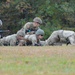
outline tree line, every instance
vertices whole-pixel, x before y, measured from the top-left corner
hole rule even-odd
[[[48,38],[50,35],[54,30],[63,29],[75,30],[75,0],[0,0],[0,19],[2,19],[3,23],[3,29],[9,29],[11,31],[10,34],[16,33],[19,29],[21,29],[24,24],[29,21],[32,21],[34,17],[38,16],[39,17],[43,20],[43,24],[39,27],[41,28],[45,31],[45,35],[44,39]]]

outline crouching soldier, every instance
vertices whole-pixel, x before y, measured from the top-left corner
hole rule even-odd
[[[15,46],[19,44],[19,41],[24,39],[24,33],[23,32],[19,32],[18,30],[17,34],[13,34],[2,38],[1,40],[0,38],[0,45],[3,46]]]
[[[57,42],[61,42],[66,41],[66,44],[70,44],[69,43],[72,45],[75,45],[75,32],[74,31],[66,30],[56,30],[58,31],[54,31],[49,38],[45,41],[47,45],[53,45],[59,43]]]
[[[44,35],[44,31],[42,29],[38,29],[35,34],[29,35],[25,35],[25,37],[24,37],[26,41],[26,44],[28,44],[28,42],[31,43],[32,46],[41,46],[40,41],[43,37]]]
[[[40,28],[38,27],[42,24],[42,20],[38,17],[35,17],[33,20],[33,22],[28,22],[22,27],[24,28],[22,28],[18,31],[22,31],[26,34],[35,34],[35,32]]]

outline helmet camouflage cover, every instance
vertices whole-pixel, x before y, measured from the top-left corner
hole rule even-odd
[[[37,23],[42,24],[42,20],[38,17],[36,17],[32,20],[35,22],[39,22]]]

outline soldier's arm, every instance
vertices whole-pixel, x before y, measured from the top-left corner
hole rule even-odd
[[[25,30],[30,28],[30,24],[32,23],[28,22],[24,25],[23,29],[24,27]]]
[[[37,43],[37,39],[33,38],[32,41],[32,45],[35,46],[41,46],[41,45],[38,41]]]
[[[37,40],[35,36],[31,37],[30,41],[32,42],[32,46],[36,46],[34,45],[37,44]]]
[[[31,34],[29,35],[34,34],[35,34],[35,31],[28,31],[30,32],[26,32],[26,34]]]
[[[32,43],[33,46],[36,46],[37,45],[37,41],[35,40],[33,40]]]
[[[39,42],[34,44],[36,45],[34,46],[42,46],[44,45]]]
[[[31,22],[27,22],[24,26],[23,28],[25,29],[25,33],[28,34],[30,34],[31,30],[30,28],[31,24]]]
[[[10,41],[10,46],[16,46],[16,41],[12,39]]]
[[[40,28],[28,28],[30,29],[26,29],[26,34],[35,34],[35,32]]]

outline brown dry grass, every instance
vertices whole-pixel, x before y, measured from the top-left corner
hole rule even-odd
[[[51,58],[52,58],[60,60],[59,61],[58,63],[60,63],[61,60],[59,59],[63,59],[61,58],[66,59],[67,59],[69,65],[69,62],[73,63],[75,66],[74,62],[75,62],[74,58],[75,60],[75,46],[69,46],[71,45],[67,46],[63,45],[65,46],[49,46],[39,47],[27,46],[29,47],[25,46],[19,47],[20,46],[16,47],[15,46],[13,47],[9,46],[11,47],[0,47],[0,64],[2,64],[1,68],[0,66],[1,72],[0,70],[0,75],[10,75],[11,74],[12,75],[46,75],[44,74],[49,75],[74,75],[75,73],[73,70],[71,73],[71,71],[67,73],[64,73],[60,68],[59,66],[59,71],[55,70],[57,71],[53,72],[54,70],[53,68],[52,72],[47,71],[44,71],[45,69],[43,71],[45,72],[42,73],[41,71],[41,74],[38,69],[38,71],[39,73],[37,74],[37,71],[32,72],[32,74],[30,73],[25,74],[21,73],[21,74],[20,73],[16,73],[14,70],[13,72],[10,70],[8,71],[4,69],[3,71],[2,66],[5,67],[2,65],[6,64],[7,66],[7,63],[12,63],[10,64],[15,63],[19,64],[17,65],[24,64],[24,60],[21,61],[19,61],[19,58],[21,60],[22,58],[26,58],[27,59],[28,57],[29,60],[26,60],[25,61],[26,64],[28,64],[31,62],[29,61],[31,58],[32,60],[31,61],[32,63],[30,63],[34,65],[31,66],[35,65],[33,64],[35,62],[34,59],[37,58],[39,60],[40,57],[41,59],[40,60],[42,62],[44,62],[41,60],[42,59],[45,57],[47,57],[43,60],[47,60],[45,61],[47,62],[43,63],[45,65],[47,63],[51,63],[48,61],[51,59],[54,64],[53,65],[55,64],[54,62],[57,62],[57,60],[56,61],[52,60]],[[16,61],[13,60],[14,58],[17,59]],[[48,65],[49,64],[46,65],[47,67]],[[71,68],[71,63],[70,66]],[[50,58],[50,59],[47,59],[49,58]],[[38,62],[39,65],[38,66],[40,65]],[[42,64],[41,62],[41,66]],[[63,65],[62,66],[63,68]],[[57,67],[56,68],[57,70]]]
[[[27,46],[29,47],[25,46],[26,47],[22,46],[23,47],[0,47],[0,54],[9,55],[7,54],[12,55],[18,56],[17,55],[31,56],[39,56],[37,57],[45,55],[47,56],[51,56],[55,55],[64,56],[68,57],[70,60],[71,56],[72,58],[75,52],[75,46],[49,46],[39,47]]]

